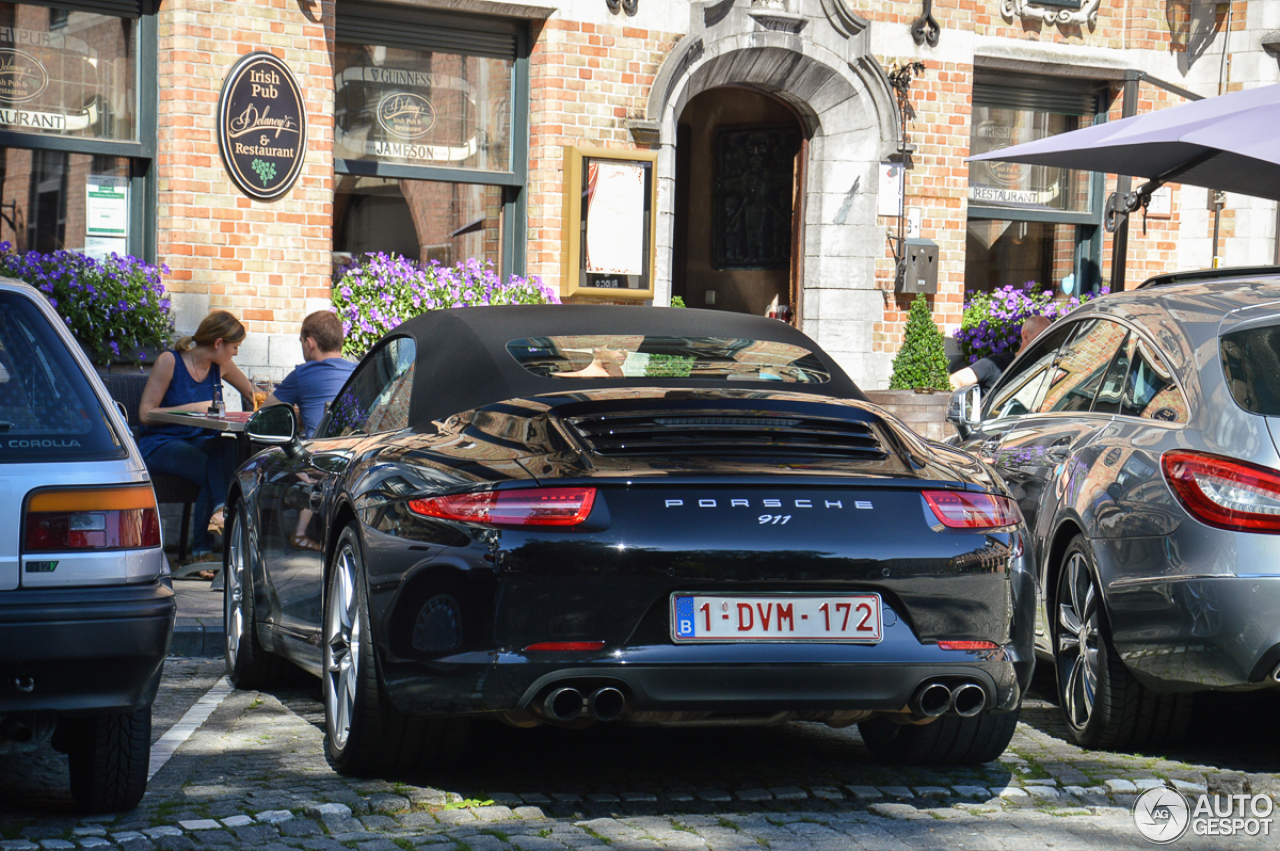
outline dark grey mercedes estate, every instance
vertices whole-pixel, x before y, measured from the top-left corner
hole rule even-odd
[[[1039,600],[1037,651],[1055,662],[1059,698],[1068,725],[1081,745],[1135,749],[1177,740],[1190,724],[1193,693],[1207,690],[1280,688],[1280,351],[1280,277],[1219,271],[1210,274],[1154,278],[1134,291],[1100,297],[1053,325],[1011,364],[987,398],[978,401],[976,387],[956,391],[950,417],[962,433],[960,445],[990,462],[1004,478],[1032,530]]]

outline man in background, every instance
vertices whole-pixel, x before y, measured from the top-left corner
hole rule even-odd
[[[1052,323],[1044,316],[1035,315],[1025,319],[1021,329],[1018,352],[1006,352],[994,354],[981,359],[970,365],[950,374],[952,390],[978,383],[984,394],[991,391],[1005,369],[1012,363],[1017,353],[1022,351]]]
[[[300,336],[304,359],[275,389],[264,405],[282,402],[297,406],[306,438],[312,437],[324,413],[325,405],[333,400],[356,365],[343,358],[341,351],[345,336],[341,320],[333,312],[322,310],[308,315],[303,321]]]

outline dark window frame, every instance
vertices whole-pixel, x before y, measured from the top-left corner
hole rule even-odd
[[[525,275],[527,266],[527,194],[529,147],[530,71],[531,40],[527,22],[502,19],[504,27],[514,26],[515,52],[512,70],[511,170],[487,170],[404,164],[334,158],[335,174],[376,177],[399,180],[421,180],[499,186],[503,188],[501,256],[500,276]],[[493,51],[483,46],[473,50],[466,47],[466,38],[484,32],[486,24],[496,19],[462,13],[425,10],[362,1],[343,3],[335,28],[335,41],[356,44],[364,43],[343,37],[344,19],[373,28],[380,22],[394,21],[398,32],[395,46],[415,46],[423,50],[441,49],[440,44],[449,44],[448,49],[463,55],[493,56]]]
[[[973,91],[973,105],[1012,108],[1079,116],[1092,116],[1095,125],[1107,122],[1107,92],[1094,81],[1061,79],[1020,74],[1017,85],[1010,85],[1007,76],[977,69]],[[970,219],[1075,225],[1074,273],[1077,284],[1074,295],[1095,291],[1102,286],[1102,255],[1105,184],[1106,174],[1095,172],[1090,182],[1090,210],[1086,212],[1023,210],[969,203],[966,215]],[[1068,5],[1065,1],[1045,5]]]
[[[158,125],[158,26],[156,15],[157,0],[102,0],[98,3],[59,2],[47,0],[25,0],[18,5],[56,6],[135,20],[137,28],[135,38],[137,134],[134,142],[58,137],[0,129],[0,147],[119,157],[129,159],[129,233],[126,250],[131,254],[150,263],[156,263],[158,187],[156,177]]]

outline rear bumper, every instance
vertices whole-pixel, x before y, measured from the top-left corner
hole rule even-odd
[[[49,590],[20,590],[0,593],[0,713],[51,711],[73,714],[142,709],[154,701],[172,634],[176,608],[171,584],[166,580],[143,585]]]
[[[1012,645],[991,652],[946,651],[924,646],[902,659],[875,658],[876,646],[819,647],[820,657],[796,647],[774,646],[753,661],[733,656],[733,647],[642,647],[586,660],[565,658],[538,659],[519,653],[473,653],[431,663],[395,663],[383,666],[388,690],[397,707],[410,714],[426,715],[465,712],[497,712],[523,710],[558,686],[571,686],[585,692],[607,685],[621,689],[631,712],[696,711],[733,714],[822,711],[903,711],[912,695],[925,681],[978,682],[986,693],[988,707],[1003,711],[1017,708],[1035,665],[1029,646],[1019,653]]]

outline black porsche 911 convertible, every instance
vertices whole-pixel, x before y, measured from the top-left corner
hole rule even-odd
[[[229,496],[225,572],[226,661],[231,680],[242,688],[270,685],[286,659],[322,677],[329,759],[340,772],[366,774],[434,765],[460,750],[468,723],[483,719],[577,727],[603,722],[647,725],[818,722],[859,728],[873,756],[892,761],[958,765],[995,759],[1009,743],[1033,666],[1033,589],[1021,515],[989,467],[957,449],[927,442],[875,406],[812,340],[780,321],[738,314],[682,309],[592,306],[526,306],[441,310],[406,321],[380,341],[358,365],[311,440],[301,440],[291,407],[266,407],[249,421],[252,439],[273,445],[240,467]]]

